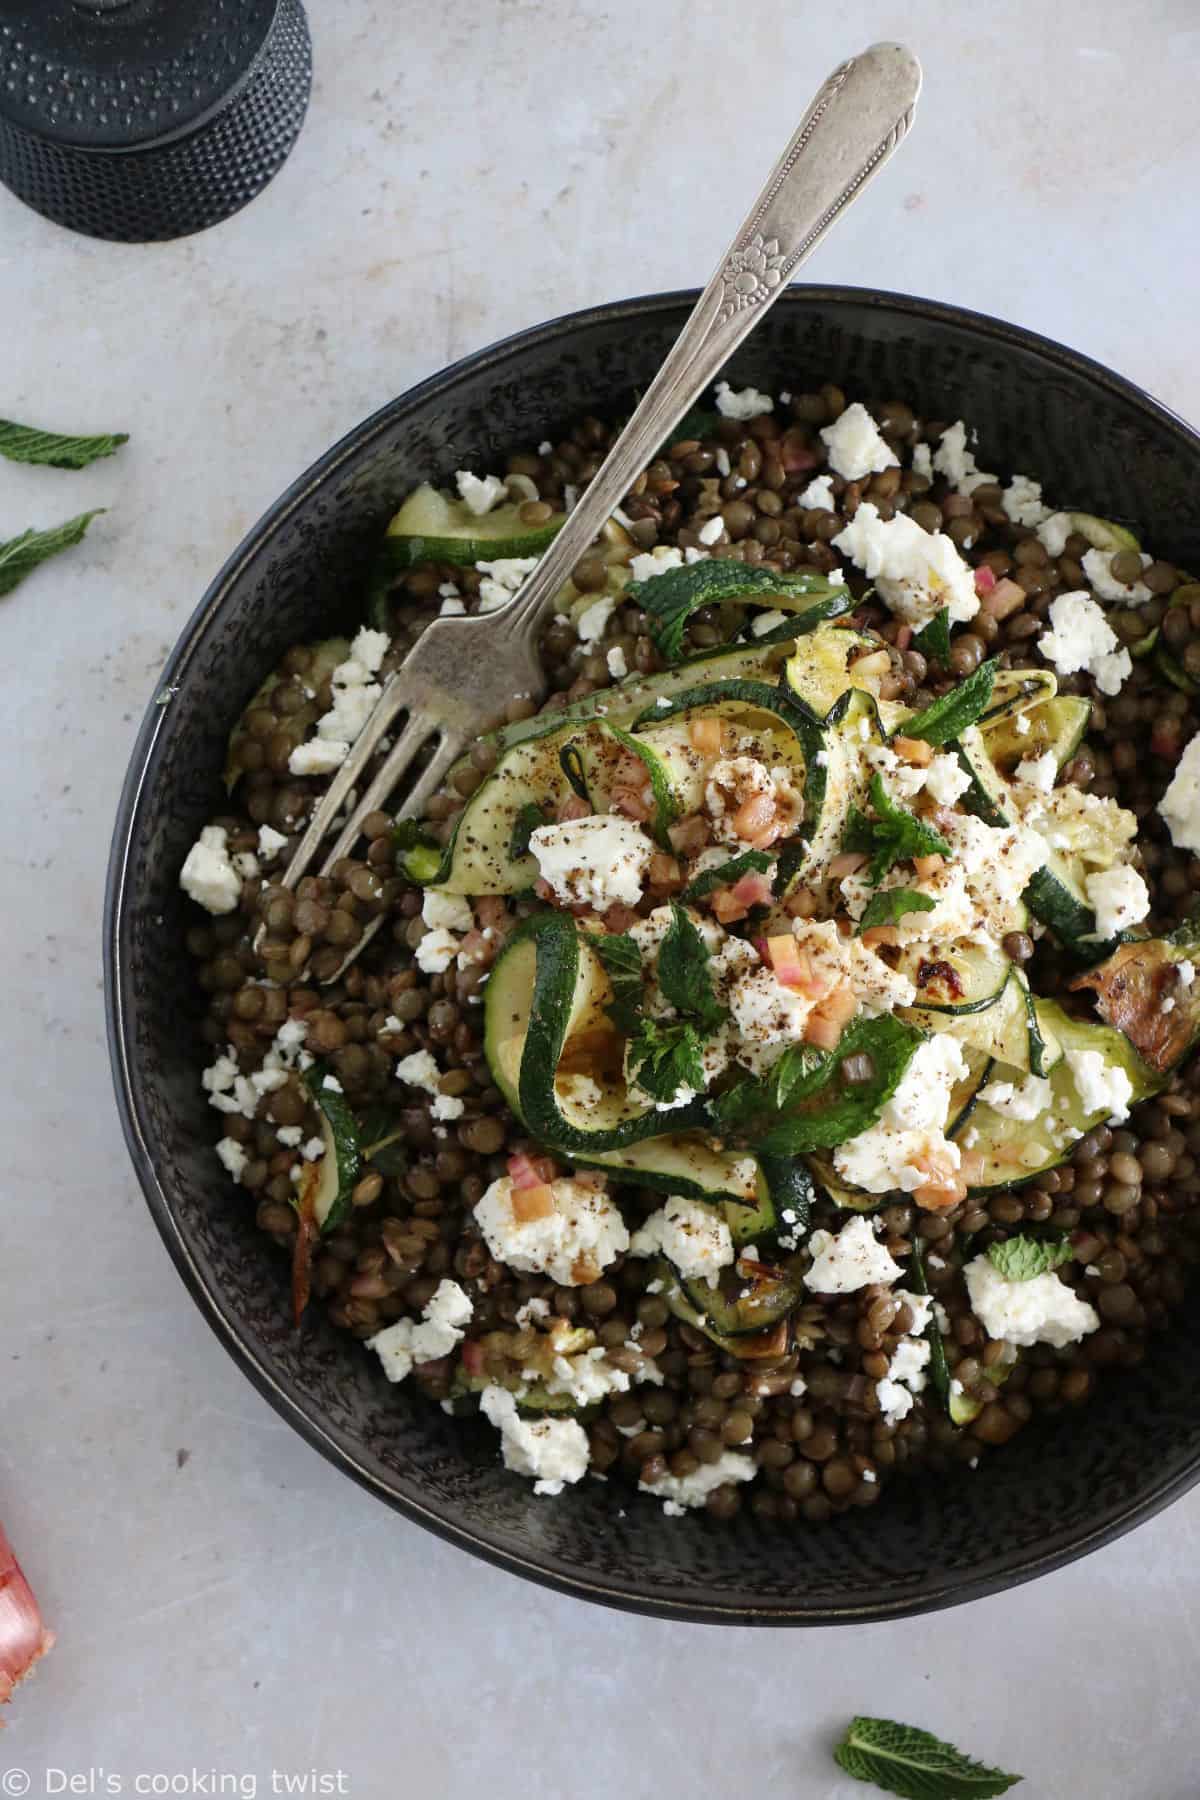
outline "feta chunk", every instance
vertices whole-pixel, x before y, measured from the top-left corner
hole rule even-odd
[[[933,455],[933,468],[944,475],[952,488],[957,492],[970,495],[977,486],[997,481],[995,475],[978,469],[974,455],[967,447],[967,432],[964,422],[959,420],[948,428],[942,435],[937,452]]]
[[[553,1496],[562,1492],[565,1485],[579,1481],[587,1471],[589,1451],[587,1434],[577,1420],[564,1418],[525,1419],[520,1416],[514,1396],[502,1387],[492,1384],[483,1389],[480,1402],[481,1411],[501,1433],[501,1451],[505,1467],[513,1472],[534,1479],[534,1494]]]
[[[443,973],[457,955],[460,941],[456,934],[443,928],[435,928],[425,933],[416,946],[415,959],[418,967],[425,973]]]
[[[720,381],[716,387],[716,410],[724,417],[742,421],[750,420],[773,411],[774,402],[771,396],[761,392],[751,385],[735,392],[727,381]]]
[[[475,1206],[475,1216],[492,1256],[517,1271],[546,1274],[563,1286],[582,1286],[594,1281],[613,1260],[630,1247],[630,1238],[619,1210],[603,1190],[563,1176],[549,1185],[554,1204],[548,1212],[532,1217],[524,1216],[519,1194],[514,1195],[512,1179],[503,1176],[492,1183]]]
[[[530,835],[530,848],[538,862],[540,875],[549,885],[559,902],[604,908],[616,902],[634,906],[641,898],[644,879],[655,847],[653,841],[638,823],[615,815],[593,815],[585,818],[538,827]]]
[[[1051,792],[1055,787],[1058,770],[1057,759],[1053,751],[1047,751],[1043,755],[1033,758],[1023,758],[1018,764],[1015,771],[1015,778],[1045,793]]]
[[[832,487],[832,477],[827,473],[812,478],[805,488],[798,496],[794,504],[801,509],[826,511],[831,512],[836,510]]]
[[[277,831],[269,825],[265,824],[259,827],[258,840],[258,854],[261,861],[272,861],[287,845],[289,839],[282,833]]]
[[[804,1277],[805,1285],[815,1293],[830,1294],[850,1293],[869,1285],[890,1284],[900,1277],[901,1269],[875,1237],[870,1219],[855,1213],[835,1236],[827,1231],[817,1231],[811,1234],[807,1244],[813,1258],[812,1265]]]
[[[1015,1121],[1028,1121],[1043,1115],[1051,1105],[1052,1091],[1050,1081],[1030,1074],[1019,1086],[1009,1081],[997,1080],[989,1083],[979,1092],[979,1099],[999,1114]]]
[[[624,650],[618,645],[613,645],[606,652],[606,662],[610,676],[615,680],[623,679],[628,673],[628,666]]]
[[[1142,582],[1126,583],[1114,576],[1111,569],[1112,553],[1091,548],[1082,557],[1082,566],[1085,574],[1100,599],[1129,606],[1145,605],[1151,599],[1151,590]],[[1142,568],[1148,567],[1152,559],[1147,553],[1141,553]]]
[[[921,477],[927,482],[932,483],[933,477],[932,452],[930,444],[926,442],[919,442],[914,446],[912,454],[912,469],[915,474]]]
[[[1190,740],[1181,757],[1173,777],[1160,802],[1158,810],[1166,823],[1173,843],[1177,848],[1200,853],[1200,731]]]
[[[681,1477],[668,1474],[652,1485],[639,1482],[640,1490],[662,1500],[667,1516],[682,1516],[685,1509],[703,1506],[709,1494],[719,1487],[730,1483],[752,1481],[757,1473],[757,1464],[751,1456],[726,1449],[714,1463],[703,1463],[689,1475]]]
[[[630,1255],[649,1258],[661,1253],[671,1261],[686,1280],[705,1279],[714,1287],[720,1270],[734,1261],[734,1250],[729,1226],[715,1207],[681,1196],[671,1196],[660,1209],[650,1215],[630,1241]]]
[[[1074,591],[1057,597],[1050,603],[1049,616],[1052,629],[1038,639],[1038,650],[1064,675],[1085,672],[1093,676],[1102,694],[1115,696],[1133,669],[1129,651],[1121,647],[1100,607],[1084,591]]]
[[[888,1376],[877,1382],[875,1389],[883,1422],[888,1425],[895,1426],[903,1421],[915,1404],[912,1392],[905,1386]]]
[[[970,775],[955,755],[947,753],[936,753],[924,771],[924,788],[940,805],[953,806],[972,784]]]
[[[972,1310],[990,1337],[1023,1347],[1045,1342],[1059,1349],[1080,1341],[1083,1336],[1099,1328],[1100,1320],[1094,1309],[1052,1271],[1025,1281],[1012,1281],[1003,1276],[986,1255],[980,1255],[967,1264],[964,1272]]]
[[[467,932],[474,927],[474,918],[469,900],[462,896],[445,894],[431,888],[425,888],[422,899],[421,915],[423,922],[432,928],[443,928],[450,931]]]
[[[486,614],[506,606],[538,563],[537,557],[480,560],[475,566],[482,577],[479,588],[480,603],[479,611]]]
[[[751,636],[756,637],[762,637],[780,625],[785,623],[788,615],[781,611],[772,609],[768,611],[757,614],[751,624]]]
[[[1145,919],[1150,909],[1150,896],[1145,882],[1140,874],[1127,864],[1086,875],[1085,887],[1088,900],[1095,912],[1097,933],[1102,938],[1111,937]]]
[[[239,1142],[229,1137],[223,1137],[216,1145],[217,1154],[221,1162],[233,1179],[239,1180],[249,1160],[247,1152]]]
[[[223,827],[206,826],[186,857],[180,873],[180,887],[194,900],[213,915],[225,915],[236,909],[242,889],[242,879],[235,868],[228,852],[228,833]]]
[[[887,468],[898,465],[898,458],[884,440],[874,419],[861,403],[855,401],[829,426],[822,428],[820,435],[827,447],[829,464],[833,471],[848,481],[858,481]]]
[[[712,516],[701,525],[697,533],[700,543],[706,546],[713,546],[721,537],[725,529],[724,520],[718,512]]]
[[[1124,1069],[1107,1063],[1099,1050],[1083,1049],[1067,1049],[1066,1058],[1077,1092],[1080,1103],[1086,1113],[1104,1112],[1110,1124],[1123,1123],[1129,1116],[1129,1104],[1133,1095],[1132,1083]]]
[[[802,816],[802,798],[790,784],[786,767],[769,768],[754,756],[738,755],[731,758],[721,757],[711,765],[704,791],[704,809],[711,819],[715,833],[722,842],[737,845],[761,833],[766,823],[783,817],[786,830]],[[757,818],[752,831],[745,828],[744,815],[739,819],[741,806],[755,798],[769,803],[771,811]]]
[[[433,1096],[440,1092],[440,1069],[427,1048],[412,1053],[397,1062],[396,1069],[397,1078],[407,1085],[420,1088]]]
[[[576,631],[581,643],[587,645],[595,644],[603,637],[616,603],[615,598],[611,596],[601,596],[590,603],[578,616],[575,621]]]
[[[493,474],[480,478],[465,470],[458,470],[455,477],[458,493],[470,512],[477,517],[481,517],[491,511],[506,493],[505,481]]]
[[[1037,538],[1052,558],[1057,558],[1063,555],[1067,539],[1073,532],[1073,523],[1070,515],[1062,512],[1056,512],[1043,519],[1036,527]]]
[[[676,546],[658,544],[652,550],[638,554],[631,559],[629,566],[631,576],[634,582],[646,581],[673,568],[684,566],[683,552]]]
[[[961,1164],[961,1150],[944,1136],[953,1085],[968,1074],[960,1043],[947,1033],[940,1033],[917,1047],[897,1088],[873,1124],[834,1150],[834,1168],[848,1183],[871,1193],[912,1192],[936,1180],[950,1178]]]
[[[1004,490],[1001,499],[1002,508],[1010,521],[1019,526],[1034,530],[1050,516],[1050,509],[1043,504],[1041,486],[1029,476],[1014,473],[1011,484]]]
[[[402,1318],[366,1340],[367,1345],[379,1355],[387,1380],[397,1383],[407,1378],[415,1364],[431,1361],[450,1354],[462,1339],[473,1312],[473,1303],[457,1282],[443,1278],[426,1306],[420,1322]]]
[[[853,519],[833,540],[833,544],[864,571],[894,614],[912,625],[922,626],[944,607],[952,624],[968,621],[979,611],[973,571],[950,538],[943,533],[929,534],[904,513],[884,521],[873,502],[862,502]]]
[[[341,766],[349,752],[350,742],[338,740],[324,740],[319,738],[310,740],[295,747],[290,754],[288,766],[291,773],[302,776],[319,776],[331,773]]]

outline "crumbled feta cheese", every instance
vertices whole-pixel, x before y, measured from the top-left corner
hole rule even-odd
[[[883,521],[874,503],[862,502],[853,519],[832,542],[875,582],[880,596],[896,616],[913,625],[923,625],[945,607],[952,625],[974,618],[980,604],[971,567],[964,560],[952,540],[943,533],[929,534],[904,513]]]
[[[1052,1098],[1051,1084],[1048,1080],[1031,1075],[1018,1086],[1009,1081],[995,1080],[980,1090],[979,1099],[1001,1115],[1016,1121],[1029,1121],[1042,1115],[1049,1108]]]
[[[619,1211],[604,1190],[563,1177],[549,1184],[554,1203],[550,1211],[531,1218],[523,1217],[520,1193],[514,1194],[511,1178],[503,1177],[492,1183],[475,1206],[475,1216],[493,1257],[519,1271],[546,1274],[563,1286],[581,1286],[592,1282],[619,1255],[630,1247],[630,1237]]]
[[[277,1127],[276,1135],[279,1142],[287,1148],[299,1148],[302,1142],[304,1134],[301,1125]]]
[[[462,599],[455,596],[443,597],[438,616],[459,616],[465,614],[466,608]]]
[[[953,806],[971,786],[971,776],[956,756],[948,753],[937,753],[924,770],[924,788],[940,805]]]
[[[444,600],[460,597],[460,589],[454,581],[445,581],[440,584],[437,591],[440,598]]]
[[[683,566],[683,553],[678,547],[669,545],[657,545],[652,550],[638,554],[631,559],[629,566],[631,576],[634,582],[646,581],[673,568]]]
[[[490,512],[506,492],[505,482],[494,474],[479,478],[469,471],[458,470],[455,479],[460,497],[473,515],[480,517]]]
[[[443,973],[457,954],[460,940],[454,933],[443,928],[435,928],[425,933],[416,946],[415,959],[418,967],[425,973]]]
[[[1031,730],[1031,722],[1027,713],[1023,712],[1016,716],[1014,723],[1015,732],[1019,736],[1028,736]]]
[[[272,860],[287,846],[288,838],[282,833],[277,831],[269,825],[265,824],[259,827],[258,840],[258,853],[261,860],[266,861]]]
[[[557,898],[565,904],[587,904],[602,910],[616,901],[633,906],[641,899],[643,883],[655,844],[638,823],[615,815],[593,816],[539,827],[530,834],[530,848],[538,862],[540,876],[548,883]]]
[[[1151,590],[1140,580],[1131,584],[1123,582],[1114,575],[1111,569],[1112,553],[1091,548],[1082,557],[1082,566],[1085,574],[1100,599],[1129,606],[1140,606],[1151,600]],[[1153,560],[1147,553],[1140,553],[1143,569]]]
[[[344,1089],[340,1081],[334,1075],[326,1075],[323,1080],[322,1085],[325,1090],[338,1094],[344,1093]]]
[[[517,1310],[514,1323],[521,1329],[529,1328],[535,1322],[548,1320],[551,1311],[550,1304],[545,1298],[533,1296]]]
[[[833,471],[848,481],[857,481],[898,464],[898,459],[882,436],[874,419],[861,403],[855,401],[829,426],[822,428],[820,435],[827,447],[829,465]]]
[[[979,921],[979,907],[968,890],[964,871],[957,863],[948,862],[930,876],[915,882],[904,869],[897,867],[878,885],[885,890],[898,887],[914,890],[935,901],[932,910],[905,914],[890,927],[900,945],[931,941],[949,942],[972,932]],[[855,921],[859,920],[876,888],[862,874],[844,877],[839,886],[848,912]]]
[[[1145,882],[1140,874],[1129,865],[1120,865],[1090,874],[1084,879],[1087,898],[1095,912],[1097,934],[1102,938],[1108,938],[1142,921],[1150,911],[1150,896]]]
[[[1118,1124],[1128,1118],[1133,1091],[1131,1081],[1124,1069],[1107,1063],[1099,1050],[1083,1049],[1067,1049],[1066,1059],[1075,1084],[1080,1103],[1087,1114],[1103,1113],[1109,1123]]]
[[[896,1191],[912,1192],[936,1180],[951,1177],[961,1164],[959,1147],[944,1137],[952,1087],[968,1073],[960,1044],[947,1033],[940,1033],[917,1047],[897,1088],[872,1125],[834,1149],[835,1169],[849,1184],[875,1194]]]
[[[718,512],[703,523],[699,529],[697,535],[701,544],[711,546],[719,540],[724,531],[724,520]]]
[[[875,1236],[871,1220],[856,1213],[836,1235],[822,1229],[811,1234],[807,1244],[814,1261],[804,1277],[805,1285],[815,1293],[830,1294],[850,1293],[869,1285],[886,1285],[896,1281],[902,1270]]]
[[[596,643],[603,637],[616,603],[615,598],[611,596],[602,596],[589,604],[578,616],[575,622],[577,634],[581,643],[587,645]]]
[[[1004,512],[1013,524],[1033,530],[1050,516],[1050,509],[1043,504],[1041,485],[1028,476],[1014,473],[1011,484],[1003,492],[1001,501]]]
[[[189,852],[180,872],[180,885],[189,896],[213,915],[224,915],[236,909],[242,888],[242,881],[229,856],[227,830],[217,826],[206,826]]]
[[[911,800],[924,788],[926,781],[926,769],[903,760],[887,745],[877,745],[866,748],[865,759],[871,771],[883,775],[885,789],[892,798],[903,804]]]
[[[1182,961],[1175,964],[1175,972],[1178,983],[1186,989],[1191,987],[1196,977],[1195,965],[1189,961]]]
[[[1200,853],[1200,731],[1190,740],[1181,757],[1174,775],[1157,808],[1168,827],[1173,844],[1178,848]]]
[[[473,1303],[460,1285],[449,1279],[443,1279],[425,1307],[419,1323],[410,1318],[402,1318],[366,1340],[367,1345],[379,1355],[387,1380],[395,1383],[406,1379],[414,1365],[449,1355],[462,1339],[473,1312]]]
[[[990,1338],[1025,1347],[1044,1342],[1060,1349],[1080,1341],[1082,1337],[1098,1328],[1100,1321],[1096,1311],[1052,1271],[1025,1281],[1012,1281],[1003,1276],[986,1255],[980,1255],[967,1264],[964,1272],[972,1309]]]
[[[615,645],[606,650],[606,662],[610,676],[615,680],[623,679],[628,673],[628,667],[625,653],[620,645]]]
[[[772,412],[774,404],[772,397],[750,386],[738,391],[732,390],[728,381],[720,381],[716,388],[716,410],[724,417],[744,421]]]
[[[706,1279],[715,1287],[720,1269],[734,1262],[734,1252],[730,1230],[723,1217],[712,1206],[681,1196],[670,1196],[660,1209],[649,1216],[630,1241],[630,1255],[647,1258],[663,1253],[686,1279]]]
[[[933,479],[932,454],[931,447],[927,442],[919,442],[914,446],[912,454],[912,469],[914,473],[931,483]]]
[[[794,502],[797,507],[808,510],[835,511],[835,503],[832,491],[832,477],[828,474],[814,476]]]
[[[439,1121],[451,1121],[462,1116],[465,1109],[464,1101],[460,1098],[439,1093],[434,1099],[431,1109],[432,1116]]]
[[[933,1311],[934,1303],[930,1296],[917,1294],[909,1290],[898,1288],[893,1290],[893,1298],[905,1304],[909,1310],[911,1317],[909,1332],[912,1336],[918,1336],[925,1331]]]
[[[959,420],[942,434],[939,447],[933,458],[933,466],[936,471],[945,475],[950,485],[955,491],[970,495],[977,486],[997,481],[995,475],[978,469],[974,456],[966,444],[967,431],[964,422]]]
[[[875,1389],[883,1422],[891,1427],[899,1424],[913,1408],[914,1398],[909,1388],[886,1376],[876,1383]]]
[[[951,845],[978,911],[977,925],[997,935],[1020,927],[1023,910],[1021,897],[1031,877],[1047,860],[1046,842],[1037,831],[1020,824],[992,827],[971,815],[957,814],[943,818],[943,834]]]
[[[433,1057],[427,1049],[420,1049],[398,1061],[396,1067],[397,1078],[406,1085],[418,1087],[435,1096],[440,1090],[440,1071]]]
[[[301,1152],[303,1159],[309,1162],[320,1160],[325,1154],[325,1144],[323,1138],[315,1136],[310,1138],[303,1144]]]
[[[425,888],[422,899],[421,915],[423,922],[432,928],[443,928],[450,931],[467,932],[473,928],[474,918],[470,902],[463,896],[442,893],[432,888]]]
[[[1129,651],[1121,647],[1100,607],[1082,590],[1059,595],[1050,603],[1049,616],[1052,629],[1038,639],[1038,650],[1064,675],[1085,671],[1093,676],[1102,694],[1115,696],[1133,669]]]
[[[1071,517],[1068,513],[1056,512],[1043,519],[1036,527],[1036,537],[1052,558],[1057,558],[1063,555],[1067,539],[1074,532]]]
[[[587,1471],[589,1450],[586,1432],[576,1419],[548,1418],[525,1419],[519,1415],[514,1395],[494,1384],[484,1388],[480,1402],[481,1411],[501,1433],[501,1450],[505,1467],[515,1473],[534,1479],[534,1494],[554,1496],[561,1493],[565,1485],[577,1482]]]
[[[482,577],[479,588],[481,614],[491,612],[504,607],[518,591],[526,578],[537,565],[538,557],[500,558],[488,561],[481,560],[475,565]]]
[[[216,1145],[217,1154],[224,1167],[235,1180],[239,1180],[249,1158],[242,1144],[230,1137],[223,1137]]]
[[[784,612],[774,609],[756,615],[751,624],[751,635],[755,637],[761,637],[786,622],[787,616]]]
[[[728,452],[724,446],[718,446],[715,452],[715,461],[718,474],[721,478],[727,478],[731,473],[731,465]]]
[[[928,1341],[921,1337],[909,1336],[901,1339],[893,1352],[888,1369],[888,1378],[902,1383],[915,1393],[921,1392],[927,1384],[925,1370],[930,1361],[931,1347]]]
[[[760,834],[766,821],[759,817],[750,833],[739,828],[739,811],[745,803],[757,796],[771,803],[773,810],[771,817],[783,817],[789,825],[801,817],[803,809],[801,797],[790,784],[786,767],[768,768],[754,756],[740,755],[731,758],[721,757],[710,768],[704,791],[704,809],[711,819],[715,833],[722,842],[738,845],[747,837]]]
[[[1015,771],[1015,778],[1045,793],[1051,792],[1056,784],[1058,770],[1057,759],[1053,751],[1046,751],[1043,755],[1033,758],[1023,758],[1018,764]]]
[[[537,454],[542,457],[550,457],[553,453],[554,447],[550,440],[547,439],[540,442],[537,447]]]
[[[689,1475],[682,1477],[667,1474],[652,1485],[639,1482],[640,1490],[664,1501],[664,1513],[670,1516],[682,1516],[684,1509],[703,1506],[709,1494],[717,1488],[729,1483],[753,1480],[758,1471],[756,1462],[749,1456],[727,1449],[713,1463],[703,1463]]]
[[[362,626],[352,642],[350,662],[372,675],[378,672],[390,646],[390,636],[384,631]],[[332,682],[336,686],[340,675],[349,668],[349,664],[344,664],[334,671]],[[342,676],[344,681],[349,682],[359,678],[348,673]]]
[[[310,740],[295,747],[290,754],[288,766],[291,773],[302,776],[318,776],[334,772],[344,761],[349,752],[350,743],[336,740],[326,741],[318,738]]]

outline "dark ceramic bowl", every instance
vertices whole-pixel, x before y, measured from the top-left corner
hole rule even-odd
[[[274,1407],[326,1456],[410,1519],[498,1565],[583,1598],[686,1620],[806,1625],[897,1616],[959,1602],[1033,1577],[1101,1545],[1182,1494],[1200,1475],[1200,1339],[1182,1331],[1156,1343],[1141,1369],[1105,1379],[1093,1405],[1030,1428],[973,1474],[896,1482],[875,1509],[811,1529],[760,1528],[747,1508],[733,1525],[664,1517],[656,1501],[589,1479],[554,1502],[533,1497],[529,1483],[502,1470],[490,1427],[453,1421],[406,1390],[386,1385],[372,1357],[322,1323],[298,1336],[289,1322],[287,1267],[255,1230],[252,1205],[221,1175],[212,1152],[216,1127],[200,1089],[201,1047],[188,1026],[193,986],[177,870],[201,823],[218,809],[225,735],[261,678],[290,643],[352,623],[366,559],[397,500],[420,479],[493,466],[506,448],[556,434],[584,412],[619,414],[657,368],[695,296],[674,294],[613,304],[550,323],[474,355],[386,406],[329,452],[267,513],[218,576],[183,633],[161,681],[170,698],[150,706],[129,768],[113,842],[105,923],[108,1024],[117,1095],[130,1150],[153,1217],[188,1287],[223,1343]],[[932,302],[854,290],[795,287],[780,300],[734,363],[734,382],[802,390],[832,379],[866,403],[903,396],[928,415],[976,426],[987,465],[1033,473],[1059,503],[1138,522],[1158,555],[1200,567],[1200,438],[1138,389],[1084,358],[1021,329]]]

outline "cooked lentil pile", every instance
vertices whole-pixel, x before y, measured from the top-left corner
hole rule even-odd
[[[296,1297],[378,1351],[383,1374],[458,1412],[483,1406],[509,1467],[550,1494],[594,1471],[617,1505],[637,1483],[667,1506],[811,1525],[879,1500],[893,1473],[969,1467],[1032,1420],[1086,1403],[1104,1372],[1135,1366],[1181,1301],[1198,1245],[1200,1121],[1189,916],[1200,886],[1200,581],[1140,551],[1130,531],[1083,513],[1051,512],[1034,480],[980,471],[961,422],[925,419],[901,399],[863,409],[836,387],[773,397],[720,388],[715,412],[696,414],[640,476],[570,584],[541,641],[550,690],[538,726],[591,710],[590,750],[546,809],[496,787],[534,703],[516,698],[431,802],[420,833],[373,813],[356,854],[289,892],[279,879],[309,815],[387,678],[434,615],[499,607],[603,459],[615,429],[595,418],[509,458],[503,476],[459,475],[457,497],[419,489],[393,523],[365,627],[354,640],[290,648],[231,738],[228,803],[189,856],[182,883],[199,905],[187,939],[204,995],[205,1088],[223,1120],[219,1154],[271,1241],[294,1259]],[[726,1154],[720,1177],[641,1185],[653,1136],[607,1164],[578,1150],[587,1123],[630,1119],[631,1099]],[[819,765],[833,794],[832,737],[803,738],[833,656],[839,678],[828,696],[868,702],[837,741],[866,740],[863,785],[819,855],[810,776]],[[701,798],[656,834],[653,769],[602,724],[643,680],[642,706],[678,728],[662,758]],[[528,992],[553,978],[560,957],[569,998],[602,959],[606,1006],[575,1014],[564,1044],[534,1045]],[[987,819],[1016,887],[952,925],[975,820]],[[761,694],[674,710],[675,696],[725,677],[792,686],[810,712],[773,714]],[[812,1108],[789,1114],[780,1069],[831,1108],[857,1120],[849,1138],[812,1141]],[[532,880],[452,891],[446,868],[472,852],[479,869],[529,863]],[[538,1133],[514,1114],[528,1056],[547,1054]],[[613,1067],[613,1020],[624,993],[643,1060]],[[912,1057],[941,1112],[918,1119],[902,1070]],[[1055,852],[1050,877],[1020,861],[1037,819]],[[987,1055],[969,1030],[975,982],[991,1007]],[[933,959],[919,921],[933,916],[958,955]],[[638,945],[630,977],[594,939]],[[409,536],[447,549],[445,561],[412,560]],[[502,798],[459,832],[463,810],[495,790]],[[664,672],[698,656],[694,678],[662,688]],[[940,734],[948,702],[984,697]],[[784,1145],[760,1170],[746,1147]],[[489,999],[508,967],[514,1001]],[[726,666],[722,645],[756,660]]]

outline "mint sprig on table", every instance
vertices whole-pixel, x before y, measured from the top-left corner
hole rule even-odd
[[[922,711],[905,721],[902,728],[904,737],[922,739],[935,747],[950,742],[975,723],[989,704],[994,686],[998,663],[994,658],[985,662],[970,676]]]
[[[843,844],[844,850],[868,854],[871,858],[867,878],[877,887],[897,861],[935,854],[950,855],[952,847],[939,833],[893,802],[887,792],[880,773],[872,776],[868,792],[877,817],[873,820],[856,807],[851,807]]]
[[[933,910],[936,904],[933,898],[917,890],[899,887],[888,889],[881,889],[871,896],[858,923],[857,936],[879,926],[895,924],[909,914]]]
[[[128,441],[128,433],[103,434],[90,436],[62,435],[12,421],[0,419],[0,455],[14,462],[43,465],[69,470],[80,471],[96,461],[109,456]]]
[[[107,509],[99,508],[82,514],[59,525],[41,531],[30,529],[0,544],[0,598],[9,594],[38,566],[60,552],[77,544],[82,540],[92,520]]]
[[[1064,1235],[1042,1239],[1037,1239],[1021,1234],[990,1245],[987,1252],[989,1260],[1002,1276],[1013,1282],[1023,1282],[1053,1271],[1072,1259],[1073,1253],[1069,1239]]]
[[[984,1766],[925,1730],[877,1718],[858,1716],[851,1723],[846,1734],[833,1753],[835,1762],[848,1774],[905,1800],[990,1800],[1014,1787],[1023,1777]]]

